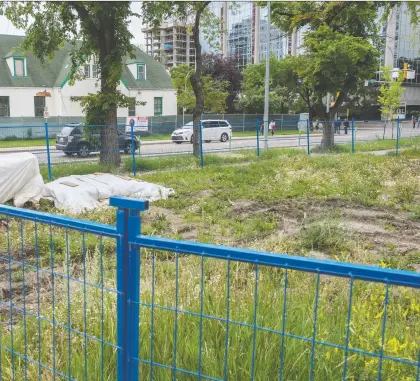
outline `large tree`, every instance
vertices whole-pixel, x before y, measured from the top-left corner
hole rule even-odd
[[[211,1],[186,1],[182,2],[178,1],[173,2],[169,1],[144,1],[142,4],[142,11],[143,21],[147,24],[157,29],[165,21],[171,20],[182,21],[188,24],[191,20],[192,24],[191,33],[194,41],[196,62],[194,73],[190,76],[190,80],[195,96],[195,105],[193,111],[193,153],[198,156],[200,151],[199,138],[199,122],[204,109],[203,78],[203,65],[202,50],[200,40],[201,28],[205,38],[214,40],[215,36],[220,29],[220,20],[207,8]]]
[[[210,54],[203,54],[203,75],[210,75],[214,80],[227,82],[227,87],[228,95],[226,99],[227,113],[231,114],[235,113],[235,103],[237,100],[241,89],[242,79],[242,73],[237,64],[238,60],[237,56],[222,57],[222,55]]]
[[[130,42],[133,36],[128,29],[130,16],[137,16],[131,11],[129,2],[90,2],[71,1],[67,2],[4,2],[0,4],[0,10],[17,28],[26,30],[26,36],[21,47],[26,51],[30,51],[43,62],[48,59],[52,59],[66,41],[72,45],[71,56],[70,81],[77,80],[80,67],[86,59],[95,58],[98,64],[98,75],[100,79],[100,91],[95,94],[89,94],[90,103],[87,107],[91,114],[97,116],[95,123],[107,125],[100,132],[101,146],[100,161],[107,164],[120,165],[120,152],[114,148],[118,147],[117,138],[117,107],[128,105],[129,99],[116,90],[123,71],[124,58],[128,56],[134,57],[133,47]]]
[[[324,119],[332,119],[338,108],[350,97],[355,93],[360,82],[371,78],[377,67],[377,60],[379,53],[377,48],[380,42],[377,23],[377,12],[382,3],[368,2],[355,2],[333,1],[331,2],[279,2],[273,3],[271,9],[272,22],[284,30],[291,32],[306,27],[306,31],[303,37],[303,53],[307,58],[307,65],[295,69],[301,84],[313,91],[312,96],[315,100],[313,110],[317,117]],[[329,146],[334,144],[334,137],[331,124],[327,123],[323,131],[323,146]],[[328,92],[337,98],[327,114],[325,105]]]

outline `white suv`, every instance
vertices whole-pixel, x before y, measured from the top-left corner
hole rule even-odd
[[[226,142],[231,139],[232,133],[232,128],[230,124],[225,120],[202,120],[202,128],[203,140],[206,142],[217,141]],[[193,122],[190,122],[178,129],[177,129],[172,133],[171,138],[175,143],[180,144],[183,142],[193,142]]]

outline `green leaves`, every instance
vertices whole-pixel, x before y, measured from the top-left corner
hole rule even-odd
[[[397,79],[393,80],[391,73],[391,68],[386,66],[382,68],[383,69],[382,78],[385,82],[380,88],[379,91],[378,101],[381,105],[381,111],[387,119],[393,119],[397,109],[402,101],[402,96],[406,89],[401,86],[404,80],[403,73],[401,70]]]
[[[204,104],[204,112],[220,113],[224,113],[226,109],[226,99],[229,94],[227,90],[229,83],[225,81],[216,80],[209,75],[205,75],[202,79],[203,84]],[[177,89],[177,102],[179,107],[184,108],[184,106],[189,113],[195,107],[196,99],[189,79],[192,74],[193,76],[194,70],[188,65],[178,65],[171,69],[171,75],[174,87]]]

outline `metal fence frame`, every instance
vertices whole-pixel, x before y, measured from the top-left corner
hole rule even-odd
[[[256,332],[266,330],[281,336],[282,346],[280,355],[283,360],[285,337],[306,341],[311,344],[310,381],[314,376],[314,358],[317,344],[340,349],[344,354],[344,368],[342,380],[346,380],[347,362],[350,353],[358,353],[379,359],[378,380],[382,380],[382,364],[384,359],[415,367],[417,371],[417,381],[420,376],[420,349],[418,362],[386,355],[384,349],[389,287],[395,285],[420,290],[420,274],[411,272],[325,260],[277,254],[170,239],[141,235],[141,213],[149,209],[149,202],[121,197],[111,197],[110,205],[117,208],[116,227],[108,225],[29,210],[0,205],[0,214],[9,218],[32,221],[41,224],[45,224],[116,239],[116,272],[117,290],[109,290],[117,294],[117,345],[113,346],[117,351],[117,369],[116,380],[121,381],[139,381],[139,367],[141,363],[150,365],[150,380],[154,368],[163,368],[171,370],[175,381],[177,374],[188,374],[202,379],[221,380],[201,373],[201,357],[203,332],[202,319],[215,319],[225,324],[227,333],[230,325],[240,325],[253,329],[252,354],[252,369],[251,380],[255,379]],[[160,306],[153,301],[146,307],[167,309],[175,314],[173,364],[161,364],[154,361],[151,354],[151,359],[142,358],[139,354],[139,323],[140,309],[147,306],[140,299],[141,282],[140,278],[141,258],[140,249],[144,248],[176,253],[176,282],[178,286],[178,259],[180,254],[198,256],[203,263],[204,258],[214,258],[227,262],[227,314],[225,319],[203,314],[203,269],[201,273],[201,306],[200,313],[182,310],[178,303],[178,291],[176,291],[175,307]],[[258,266],[265,266],[284,269],[286,274],[285,283],[284,303],[286,303],[287,273],[291,270],[316,274],[316,296],[313,314],[313,337],[294,335],[285,332],[286,312],[285,307],[283,313],[283,330],[275,331],[257,325],[256,314],[258,302]],[[349,346],[349,339],[351,319],[353,287],[354,280],[383,283],[386,287],[382,325],[381,349],[378,354]],[[320,276],[332,276],[350,279],[350,289],[345,346],[317,340],[316,330]],[[232,262],[241,262],[253,265],[255,270],[254,323],[249,324],[232,320],[229,315],[230,267]],[[180,368],[177,364],[177,318],[180,313],[193,315],[200,318],[200,345],[198,363],[198,371]],[[15,356],[26,364],[31,362],[37,365],[41,376],[41,368],[46,369],[63,378],[73,380],[70,375],[63,374],[34,359],[27,358],[26,353],[20,353],[14,350],[12,337],[12,348],[7,348],[0,341],[0,349],[11,353],[13,365]],[[227,379],[228,370],[227,359],[229,341],[226,333],[225,352],[223,380]],[[34,314],[24,307],[20,311],[24,319],[31,315],[39,319],[43,319],[39,312]],[[103,342],[103,337],[88,337],[98,341],[105,345],[113,345]],[[85,336],[85,349],[84,358],[86,363],[86,342],[87,336],[86,331],[78,333]],[[9,257],[1,257],[0,260],[11,262],[9,244]],[[12,318],[12,310],[17,308],[10,299],[10,309]],[[85,278],[79,280],[86,289],[87,283]],[[58,325],[53,319],[50,323],[54,329]],[[282,379],[282,368],[283,364],[281,359],[280,379]],[[24,256],[19,264],[25,266]],[[69,280],[69,274],[61,276]],[[50,273],[54,274],[53,264]],[[151,336],[157,327],[152,328]],[[86,315],[86,304],[83,313]]]
[[[210,144],[203,144],[202,125],[200,120],[199,162],[202,168],[205,164],[205,156],[212,153],[229,152],[237,150],[253,150],[258,158],[265,147],[269,149],[276,148],[298,148],[305,149],[307,156],[311,155],[312,150],[315,145],[321,144],[321,131],[317,131],[309,120],[296,120],[280,115],[281,119],[274,119],[276,123],[276,131],[284,129],[289,130],[295,129],[296,133],[291,135],[276,134],[267,137],[262,134],[261,127],[265,122],[256,116],[242,121],[237,125],[232,123],[233,135],[233,140],[229,138],[223,147],[215,147]],[[345,129],[345,135],[340,133],[335,141],[335,145],[350,144],[352,154],[357,152],[356,143],[365,142],[373,142],[377,139],[394,140],[393,152],[395,156],[399,155],[401,138],[419,136],[418,130],[405,129],[403,135],[403,125],[399,119],[395,121],[391,130],[387,129],[385,133],[384,121],[357,121],[353,119],[349,122],[349,127]],[[137,159],[145,157],[155,157],[177,155],[192,155],[192,146],[184,140],[182,147],[168,148],[174,142],[156,140],[148,142],[143,140],[141,136],[144,132],[135,130],[132,126],[128,126],[124,124],[117,124],[117,128],[124,131],[131,136],[131,144],[127,151],[120,146],[114,149],[129,154],[131,163],[127,166],[131,168],[133,175],[137,175]],[[10,142],[10,147],[6,147],[3,142],[0,153],[17,152],[31,152],[44,161],[43,164],[48,167],[48,180],[53,180],[53,168],[55,164],[66,164],[75,162],[74,158],[64,158],[64,152],[52,149],[49,139],[45,139],[45,146],[26,147],[27,142],[24,135],[20,139],[26,141],[20,145],[19,140]],[[47,122],[42,125],[30,126],[29,129],[36,129],[35,136],[55,137],[61,126]],[[235,136],[236,129],[245,130],[252,135],[242,136]],[[84,150],[88,154],[97,153],[100,148],[93,146]],[[167,124],[166,128],[172,131],[180,126]],[[5,127],[0,125],[0,136],[2,129],[22,128],[15,126]],[[77,162],[93,160],[82,155]],[[76,150],[65,154],[75,154],[79,156],[80,152]],[[83,126],[87,128],[98,128],[107,126]],[[144,152],[145,145],[149,148],[148,152]],[[331,121],[326,121],[322,124],[331,123]],[[369,127],[372,123],[376,127]],[[138,137],[138,143],[134,142]]]

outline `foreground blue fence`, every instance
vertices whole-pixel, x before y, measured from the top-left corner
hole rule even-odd
[[[119,131],[117,141],[110,149],[104,149],[100,143],[99,130],[110,126],[91,126],[69,127],[46,123],[38,126],[33,125],[27,128],[12,126],[0,126],[0,155],[15,152],[30,152],[36,155],[40,164],[48,167],[49,178],[54,177],[54,164],[72,164],[80,162],[95,163],[102,154],[108,154],[117,151],[121,153],[125,169],[136,174],[139,167],[138,161],[142,158],[182,155],[191,155],[193,151],[191,133],[181,134],[171,138],[170,134],[176,130],[185,130],[182,125],[164,125],[165,136],[155,129],[151,136],[151,127],[137,128],[122,124],[115,125]],[[249,118],[236,122],[234,118],[230,123],[230,127],[210,129],[204,120],[200,123],[200,162],[203,167],[206,163],[206,154],[251,150],[259,157],[262,152],[274,148],[300,148],[310,155],[314,148],[322,144],[323,132],[327,125],[334,122],[290,119],[272,119],[275,123],[274,129],[269,129],[266,137],[263,132],[264,123],[255,116],[253,120]],[[420,127],[417,123],[413,129],[411,121],[364,121],[351,120],[340,121],[333,126],[335,145],[348,145],[348,152],[358,153],[358,143],[386,140],[393,141],[387,148],[398,155],[401,139],[420,137]],[[47,135],[51,139],[44,139]]]
[[[1,205],[0,269],[2,277],[2,297],[0,303],[0,380],[243,380],[420,380],[420,274],[404,271],[218,246],[142,235],[140,213],[148,210],[148,202],[112,196],[109,204],[117,208],[116,226],[108,225]]]

